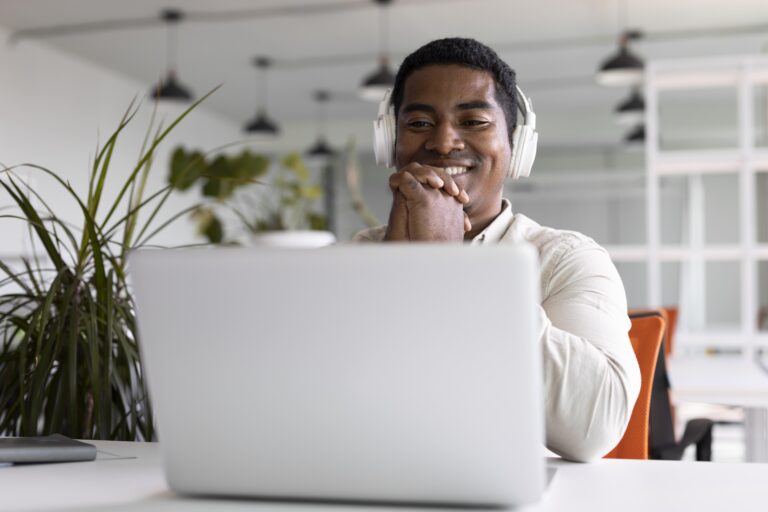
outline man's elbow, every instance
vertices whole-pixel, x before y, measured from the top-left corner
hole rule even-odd
[[[548,443],[548,448],[565,459],[577,462],[590,462],[601,458],[610,452],[619,442],[623,434],[623,430],[618,432],[614,429],[603,428],[601,429],[593,428],[586,437],[581,437],[577,439],[566,439]]]
[[[620,442],[627,428],[638,396],[640,379],[639,370],[635,373],[633,367],[625,373],[612,370],[607,371],[595,397],[591,400],[587,411],[572,411],[568,414],[556,414],[547,418],[547,444],[550,449],[566,459],[579,462],[589,462],[605,456]]]

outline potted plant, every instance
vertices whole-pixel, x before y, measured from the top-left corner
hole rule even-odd
[[[198,225],[198,233],[209,241],[216,244],[275,245],[301,247],[317,247],[335,242],[333,234],[326,231],[326,217],[315,210],[315,204],[322,196],[322,188],[312,182],[308,168],[298,153],[291,153],[281,158],[276,166],[267,157],[253,154],[247,149],[233,156],[219,155],[214,158],[206,158],[200,151],[188,151],[179,146],[172,155],[168,182],[176,190],[186,190],[198,184],[208,203],[198,207],[193,213]]]
[[[145,190],[151,164],[158,146],[181,120],[213,91],[187,109],[164,129],[150,127],[141,155],[120,186],[117,196],[110,202],[105,202],[104,187],[112,172],[112,157],[121,135],[138,110],[132,103],[115,131],[97,152],[89,173],[88,189],[82,193],[75,190],[64,177],[49,169],[29,164],[3,169],[0,173],[0,190],[11,198],[19,213],[1,215],[5,222],[24,222],[39,253],[21,258],[19,266],[0,259],[0,269],[4,275],[0,281],[0,435],[27,436],[61,433],[70,437],[119,440],[151,440],[155,437],[151,404],[147,395],[138,347],[135,311],[126,276],[126,256],[131,249],[145,245],[158,232],[188,211],[181,211],[163,223],[157,222],[157,215],[173,188],[168,186],[148,195]],[[73,224],[62,218],[48,206],[47,201],[18,177],[18,168],[26,168],[55,181],[76,204],[80,213],[80,222]]]

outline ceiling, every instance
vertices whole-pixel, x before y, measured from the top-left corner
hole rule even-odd
[[[267,55],[277,62],[269,74],[269,114],[280,123],[312,121],[317,114],[311,95],[316,89],[326,89],[336,96],[327,109],[331,125],[372,119],[377,107],[354,96],[362,77],[374,70],[379,49],[378,8],[369,0],[85,0],[0,0],[0,25],[12,32],[28,28],[98,21],[157,17],[163,8],[176,7],[191,15],[179,28],[179,76],[199,96],[221,82],[225,86],[208,101],[207,107],[241,125],[255,110],[255,75],[250,62],[255,55]],[[409,52],[431,39],[449,36],[472,36],[494,47],[517,72],[519,82],[533,100],[538,116],[543,143],[608,143],[620,140],[622,131],[611,121],[610,112],[627,91],[597,87],[591,78],[600,61],[615,49],[614,39],[619,30],[618,0],[394,0],[389,11],[389,47],[396,65]],[[648,37],[634,46],[645,59],[754,53],[768,49],[768,1],[758,0],[626,0],[627,26],[642,29]],[[149,26],[39,38],[44,43],[150,85],[157,81],[165,65],[165,31],[160,21]],[[292,14],[263,17],[248,15],[262,9],[309,6]],[[197,21],[195,14],[240,12],[221,21]],[[312,8],[342,2],[349,8],[331,13],[312,12]],[[746,26],[758,28],[725,36],[709,30]],[[701,30],[708,35],[685,35],[685,31]]]

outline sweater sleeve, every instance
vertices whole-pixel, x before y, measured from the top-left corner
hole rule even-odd
[[[358,232],[352,237],[351,242],[355,243],[376,242],[382,242],[386,233],[387,225],[377,226],[378,227],[367,228]]]
[[[585,461],[599,458],[611,450],[621,438],[628,424],[640,387],[640,371],[628,336],[629,324],[625,292],[619,275],[605,250],[591,241],[568,244],[554,260],[545,286],[541,308],[541,342],[545,391],[546,435],[548,448],[567,459]]]

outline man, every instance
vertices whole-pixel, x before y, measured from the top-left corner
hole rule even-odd
[[[627,334],[630,326],[623,284],[606,251],[585,235],[543,227],[521,214],[512,214],[510,202],[501,197],[512,154],[512,134],[517,122],[515,72],[489,48],[472,39],[449,38],[430,42],[406,58],[398,71],[391,97],[396,119],[394,164],[397,170],[388,179],[393,198],[388,225],[366,230],[355,235],[356,241],[468,241],[479,245],[507,240],[527,240],[539,250],[541,273],[541,340],[545,386],[546,437],[548,448],[568,459],[586,461],[603,456],[619,442],[628,423],[640,386],[639,368]]]

